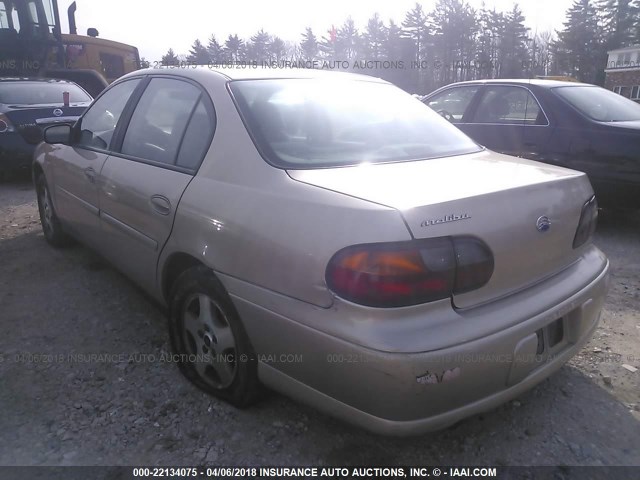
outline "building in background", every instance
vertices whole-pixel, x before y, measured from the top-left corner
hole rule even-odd
[[[608,61],[605,71],[606,75],[605,84],[605,88],[609,89],[627,98],[640,102],[640,45],[632,46],[613,50],[608,52]]]

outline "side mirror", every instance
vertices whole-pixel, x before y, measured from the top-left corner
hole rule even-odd
[[[62,125],[55,125],[47,127],[44,131],[44,141],[49,144],[61,144],[70,145],[72,137],[72,126],[64,124]]]

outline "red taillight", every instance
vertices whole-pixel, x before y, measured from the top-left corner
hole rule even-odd
[[[326,280],[330,289],[343,298],[358,304],[377,307],[396,307],[414,305],[446,298],[456,293],[461,293],[478,288],[488,282],[493,270],[493,257],[487,246],[479,240],[471,237],[441,237],[416,241],[378,244],[367,244],[348,247],[338,252],[329,262],[326,273]]]
[[[492,253],[486,244],[478,239],[473,237],[453,237],[452,239],[456,256],[456,279],[453,294],[460,294],[480,288],[488,282],[492,275],[494,267],[494,261]]]

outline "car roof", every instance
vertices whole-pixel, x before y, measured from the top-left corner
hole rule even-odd
[[[490,84],[499,84],[522,85],[528,86],[531,85],[538,86],[544,88],[550,88],[564,86],[595,86],[591,84],[569,81],[542,79],[488,79],[484,80],[477,80],[460,82],[448,85],[447,86]]]
[[[130,73],[126,76],[131,76],[137,74],[170,74],[190,78],[198,76],[203,72],[208,71],[215,75],[220,75],[230,80],[267,79],[301,78],[302,79],[328,79],[332,80],[341,79],[362,80],[383,83],[389,83],[379,78],[362,74],[326,69],[298,68],[272,68],[260,66],[227,66],[221,65],[212,67],[204,66],[189,66],[184,68],[176,67],[175,68],[169,67],[151,68]]]

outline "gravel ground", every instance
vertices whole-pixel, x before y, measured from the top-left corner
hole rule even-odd
[[[197,390],[183,378],[174,364],[156,361],[170,350],[163,311],[124,277],[83,246],[58,251],[45,244],[38,219],[34,191],[26,179],[0,184],[0,465],[169,465],[173,464],[280,465],[488,464],[495,465],[640,465],[640,370],[632,373],[621,365],[640,366],[640,213],[602,214],[596,241],[612,261],[612,285],[601,324],[592,341],[566,367],[525,395],[491,412],[468,419],[447,430],[415,438],[401,439],[375,436],[335,420],[273,392],[249,410],[238,410]],[[89,354],[123,355],[123,361],[90,360]]]

